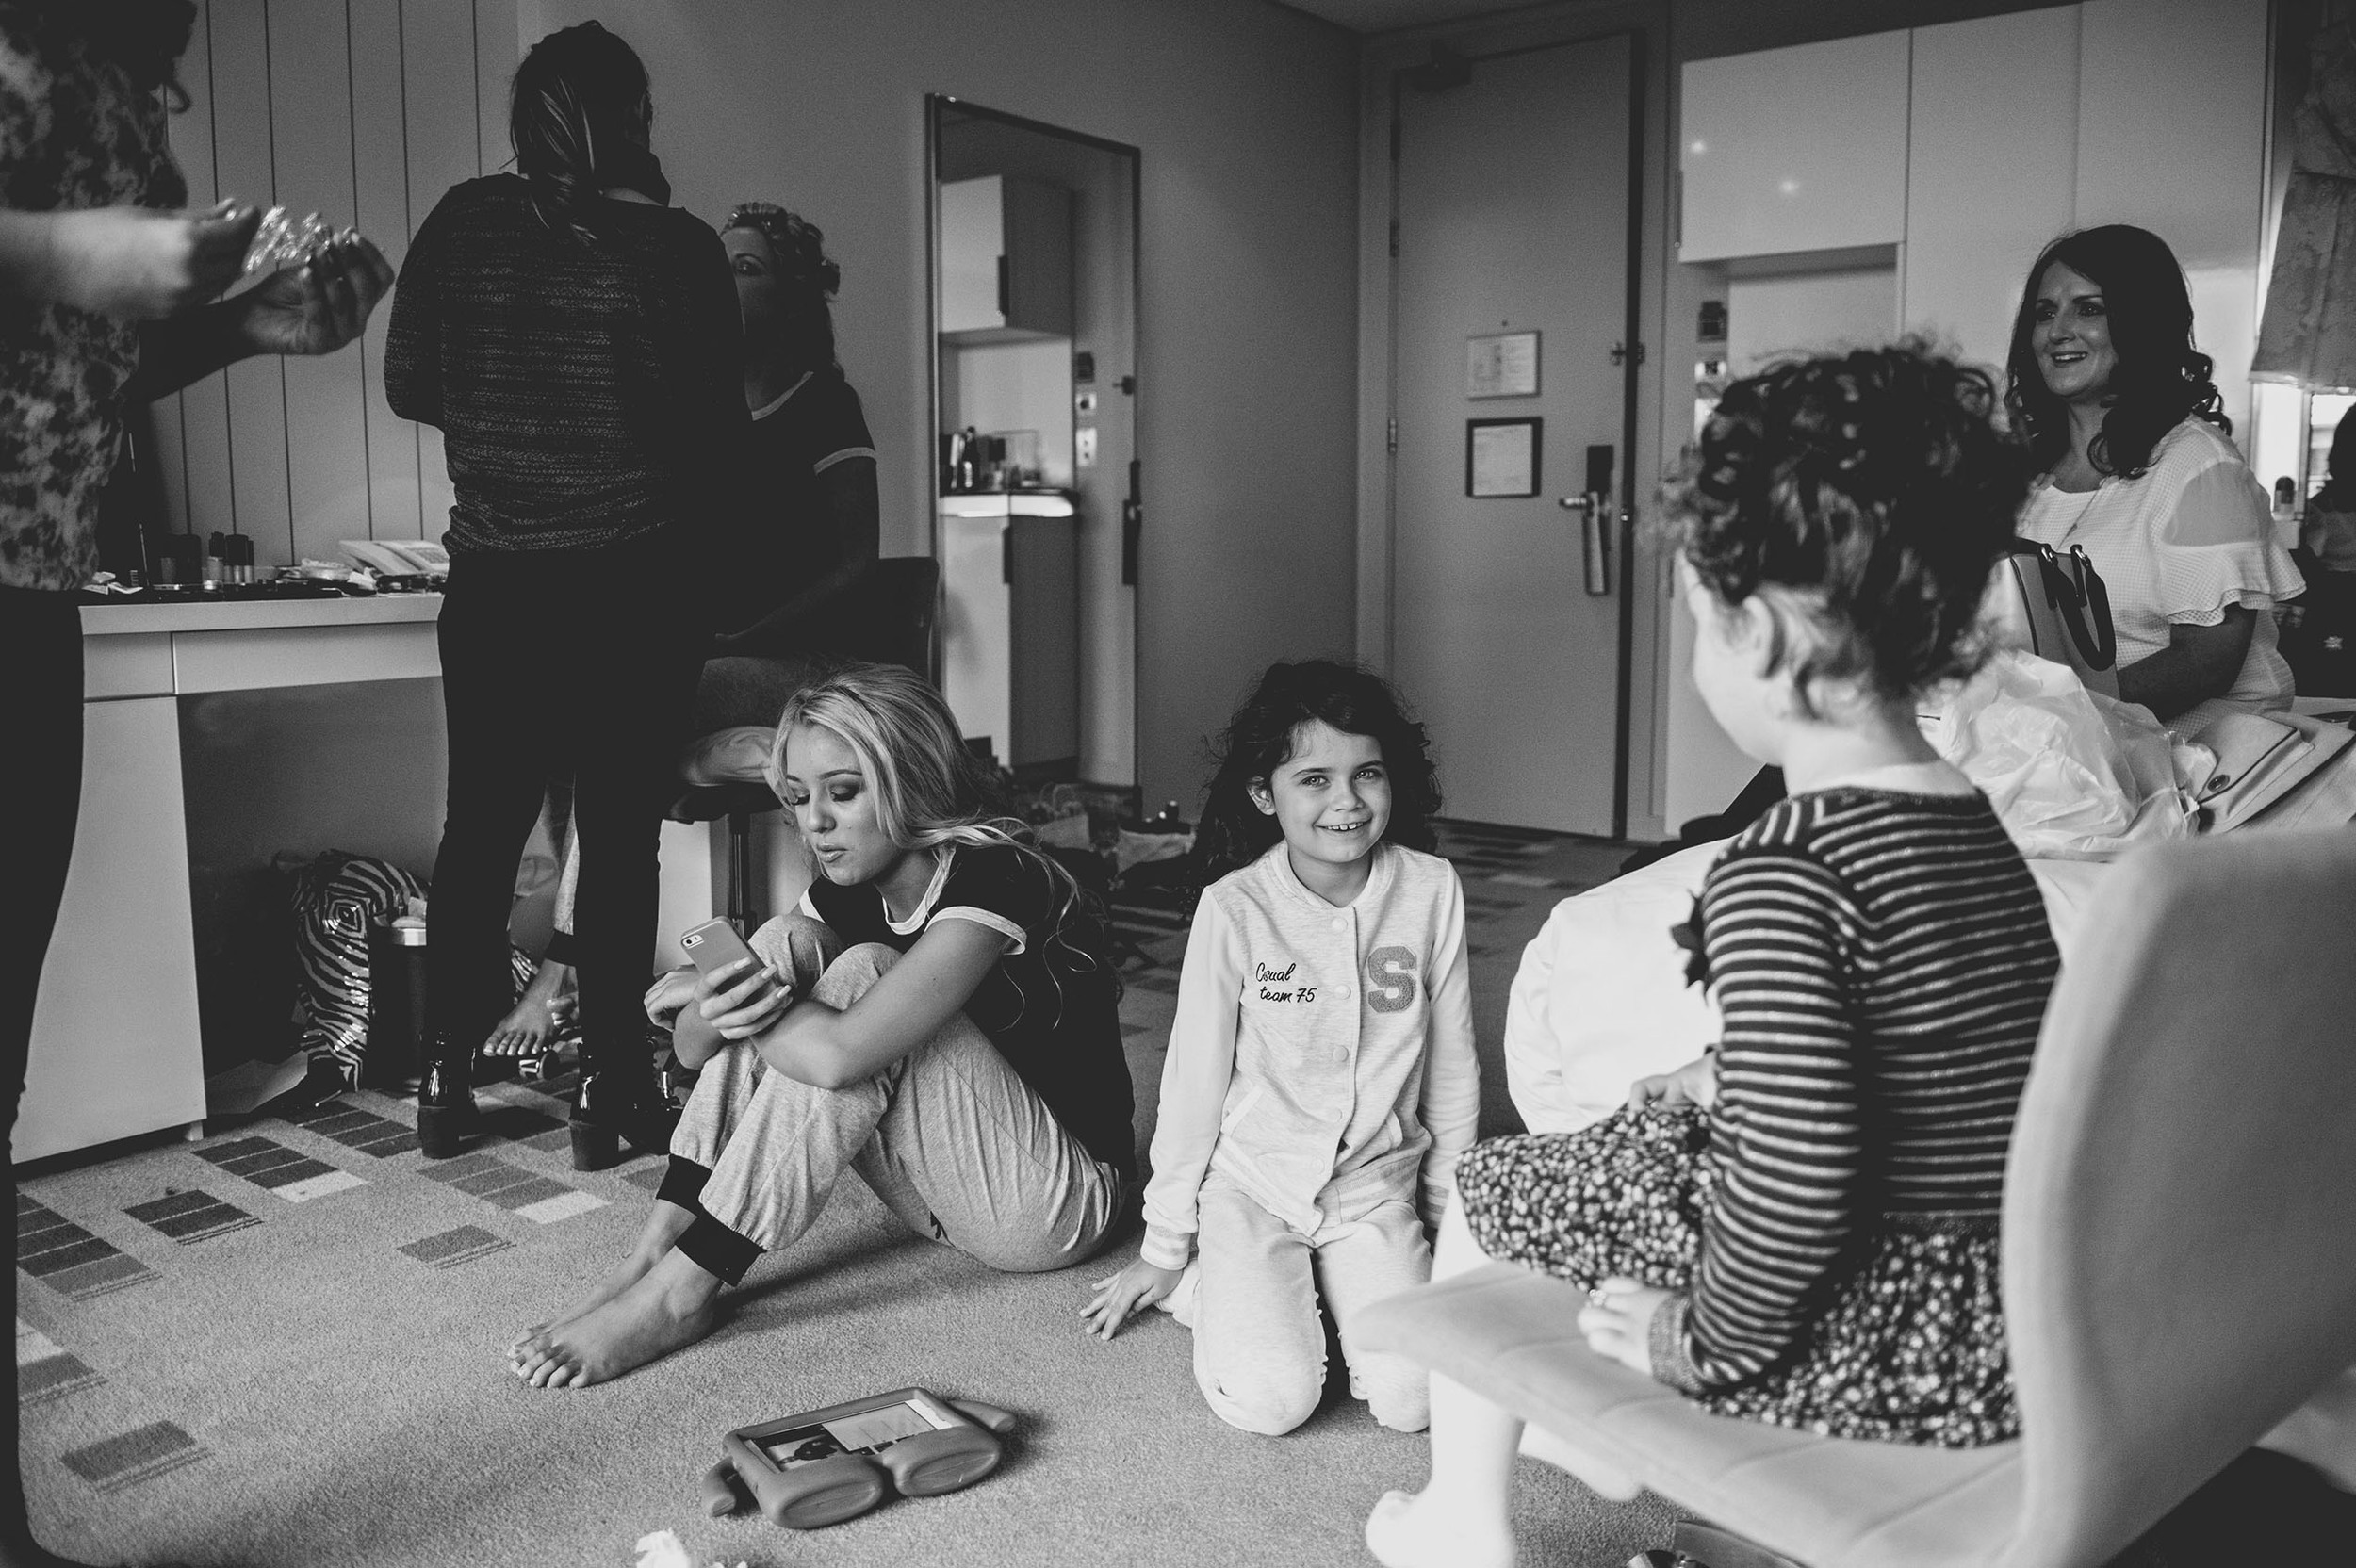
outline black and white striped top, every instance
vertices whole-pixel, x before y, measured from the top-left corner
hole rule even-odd
[[[1724,1017],[1710,1154],[1718,1168],[1691,1295],[1665,1315],[1656,1370],[1689,1392],[1745,1380],[1792,1353],[1871,1236],[1887,1226],[1994,1225],[2014,1118],[2059,960],[2037,883],[1983,795],[1936,796],[1842,787],[1787,799],[1732,841],[1707,879],[1700,901],[1703,950]]]

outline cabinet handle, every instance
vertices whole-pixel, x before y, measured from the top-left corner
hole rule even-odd
[[[1010,317],[1010,292],[1008,256],[1002,253],[996,259],[996,288],[997,309],[1003,319]]]
[[[1013,554],[1014,531],[1011,522],[1002,529],[1002,583],[1011,587],[1013,572]]]

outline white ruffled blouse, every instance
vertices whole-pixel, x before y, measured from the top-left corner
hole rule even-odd
[[[2034,490],[2019,523],[2021,535],[2061,548],[2083,545],[2107,588],[2122,670],[2168,647],[2175,625],[2217,625],[2231,605],[2261,611],[2240,674],[2228,693],[2169,721],[2171,728],[2190,734],[2225,709],[2259,712],[2288,709],[2294,691],[2292,672],[2279,651],[2273,607],[2304,592],[2304,581],[2287,551],[2276,541],[2266,495],[2229,437],[2202,418],[2188,417],[2159,438],[2144,474],[2133,479],[2106,475],[2093,492],[2067,493],[2042,479]]]

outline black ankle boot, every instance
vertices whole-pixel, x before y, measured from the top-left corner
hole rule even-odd
[[[657,1092],[650,1074],[598,1071],[581,1077],[569,1128],[574,1169],[584,1171],[602,1169],[620,1162],[624,1143],[635,1153],[664,1152],[679,1118],[678,1107]]]
[[[423,1152],[428,1159],[446,1159],[461,1153],[464,1138],[473,1119],[475,1107],[470,1088],[471,1051],[453,1049],[448,1036],[438,1036],[431,1042],[426,1067],[418,1090],[417,1132]]]

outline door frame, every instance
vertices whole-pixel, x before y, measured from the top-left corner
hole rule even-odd
[[[1142,154],[1140,147],[977,104],[954,94],[927,91],[924,101],[924,165],[925,289],[925,365],[928,460],[926,537],[928,554],[938,562],[941,552],[941,465],[938,457],[941,409],[940,330],[939,139],[944,109],[1062,139],[1127,158],[1130,180],[1130,388],[1126,393],[1131,421],[1128,497],[1122,512],[1122,581],[1133,593],[1129,695],[1131,710],[1130,772],[1142,804],[1141,681],[1147,616],[1142,570],[1144,421],[1141,415],[1144,351],[1143,304],[1146,253],[1143,245]],[[927,678],[938,687],[943,676],[940,624],[936,615]]]
[[[1648,30],[1641,24],[1453,56],[1475,72],[1484,62],[1624,38],[1628,41],[1627,202],[1622,321],[1622,408],[1617,510],[1612,537],[1620,555],[1614,592],[1618,599],[1614,706],[1612,827],[1613,838],[1626,838],[1629,821],[1635,641],[1637,469],[1642,382],[1648,351],[1643,332],[1645,172],[1650,150],[1645,139],[1650,57]],[[1399,188],[1403,128],[1400,109],[1413,74],[1425,67],[1395,66],[1388,71],[1386,192],[1383,206],[1387,241],[1383,257],[1382,410],[1383,668],[1397,670],[1398,430]]]

